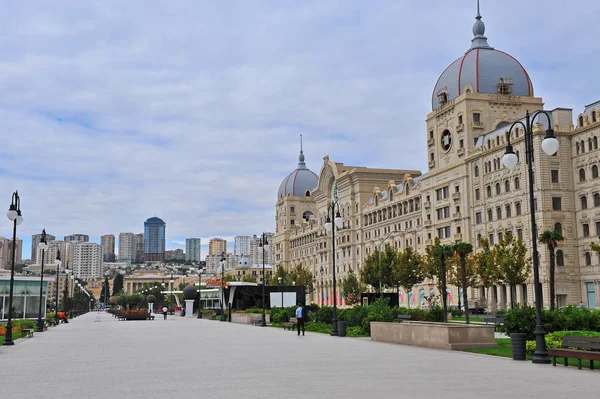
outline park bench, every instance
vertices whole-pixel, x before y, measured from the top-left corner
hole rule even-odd
[[[290,331],[294,330],[297,325],[297,321],[296,318],[289,318],[288,321],[283,323],[283,326],[284,330],[287,329],[291,330]]]
[[[486,324],[493,323],[495,326],[495,331],[497,331],[499,326],[503,324],[504,323],[504,319],[501,317],[493,316],[495,317],[488,317],[484,318],[485,325]]]
[[[590,369],[594,370],[594,360],[600,361],[600,337],[568,336],[564,336],[562,340],[562,348],[548,350],[549,355],[553,358],[552,362],[553,366],[556,366],[556,358],[561,356],[564,360],[564,366],[568,366],[568,359],[573,358],[578,360],[578,369],[582,368],[581,360],[585,359],[590,361]]]
[[[394,321],[397,322],[410,321],[412,318],[412,316],[410,315],[400,314],[396,317],[398,318]]]
[[[154,320],[155,318],[155,316],[150,314],[148,316],[148,320]]]
[[[32,329],[22,329],[21,332],[22,332],[22,336],[31,338],[32,337],[33,337],[34,330]]]
[[[45,324],[46,322],[47,326],[51,326],[53,327],[59,324],[57,322],[56,320],[52,318],[49,318],[45,320]]]

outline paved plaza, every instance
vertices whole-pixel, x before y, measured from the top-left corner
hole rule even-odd
[[[43,333],[36,333],[33,338],[17,340],[14,347],[0,347],[0,397],[10,399],[39,397],[50,398],[162,398],[195,397],[218,398],[427,398],[543,398],[596,397],[600,389],[600,372],[571,368],[545,366],[482,355],[435,350],[372,342],[367,339],[339,338],[312,333],[300,338],[294,332],[214,321],[191,319],[173,315],[165,322],[160,315],[153,321],[118,321],[109,314],[92,312]]]

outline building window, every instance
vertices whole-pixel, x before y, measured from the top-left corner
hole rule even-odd
[[[434,132],[435,131],[431,130],[429,132],[429,137],[430,139],[434,139]]]
[[[591,169],[592,171],[592,178],[598,178],[599,174],[598,170],[598,166],[597,165],[593,165]]]
[[[500,183],[496,183],[496,195],[500,195],[501,193],[501,187]]]
[[[481,212],[477,212],[476,215],[476,224],[482,224],[482,216]]]
[[[480,117],[480,113],[473,113],[473,122],[476,124],[480,124],[481,122]]]
[[[480,200],[480,191],[481,190],[477,189],[475,191],[475,198],[476,200]]]
[[[489,234],[489,245],[492,246],[494,245],[494,236],[493,234]]]
[[[583,236],[585,237],[589,237],[590,233],[589,224],[585,223],[582,225],[583,229]]]
[[[488,198],[492,196],[492,191],[491,186],[487,186],[486,190],[487,192],[487,196]]]
[[[512,205],[509,204],[505,205],[505,210],[506,218],[510,218],[511,216],[511,206]]]
[[[595,193],[594,196],[594,207],[599,207],[600,205],[600,195],[599,193]]]
[[[474,171],[474,176],[477,177],[479,176],[479,170],[478,166],[475,166]]]
[[[498,234],[498,240],[500,244],[503,240],[503,234],[504,233],[500,232]]]
[[[505,191],[506,193],[510,192],[510,184],[509,180],[506,180],[505,183]]]
[[[445,206],[447,207],[437,209],[436,211],[437,213],[437,219],[440,220],[446,219],[450,217],[450,213],[449,206]]]
[[[584,182],[586,178],[585,173],[585,171],[582,167],[579,171],[579,180],[580,182]]]
[[[515,177],[514,181],[515,189],[515,190],[519,190],[520,188],[520,181],[519,177]]]
[[[599,236],[600,236],[600,222],[597,222],[595,223],[596,227],[596,235]]]
[[[582,116],[579,116],[579,127],[582,127],[584,123],[584,120]]]
[[[462,139],[460,140],[459,141],[459,148],[462,149],[464,148],[464,140]]]
[[[560,233],[562,236],[562,227],[561,223],[555,223],[554,227],[554,231]]]
[[[562,210],[562,201],[561,197],[552,197],[552,209],[556,211]]]
[[[581,209],[587,209],[587,196],[583,196],[580,198],[581,202]]]
[[[518,230],[517,228],[517,237],[519,240],[523,240],[523,230],[519,228]]]
[[[515,212],[517,216],[521,215],[522,213],[521,208],[521,204],[520,202],[516,202],[515,205]]]
[[[590,266],[591,264],[591,256],[590,252],[585,252],[584,259],[585,257],[585,264],[586,266]]]
[[[580,151],[580,147],[578,141],[576,144],[576,154],[579,155]]]
[[[500,207],[498,207],[496,208],[497,220],[501,220],[502,218],[502,208]]]
[[[557,170],[551,170],[551,182],[554,183],[559,183],[559,171]]]
[[[463,117],[464,116],[460,115],[458,117],[458,124],[463,124]]]
[[[488,222],[494,221],[493,220],[493,213],[492,209],[488,209],[487,212],[488,217],[487,218]]]
[[[556,265],[561,267],[564,266],[564,253],[562,250],[558,250],[556,253]]]

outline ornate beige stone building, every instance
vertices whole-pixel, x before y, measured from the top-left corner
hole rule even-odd
[[[309,299],[318,303],[332,303],[331,237],[324,229],[329,204],[337,196],[344,227],[336,233],[336,276],[339,284],[349,270],[358,271],[369,253],[384,242],[401,250],[410,245],[421,253],[438,236],[443,243],[466,241],[479,248],[479,238],[486,237],[493,244],[498,242],[508,229],[531,245],[527,175],[523,130],[515,127],[511,134],[511,142],[520,160],[518,166],[512,171],[502,166],[501,161],[506,149],[508,129],[513,122],[544,108],[543,99],[535,96],[532,81],[523,66],[513,57],[488,45],[481,16],[477,14],[471,47],[445,70],[436,83],[432,97],[432,110],[426,117],[428,172],[346,166],[325,157],[318,178],[306,168],[302,151],[298,168],[281,183],[276,204],[276,232],[273,242],[273,264],[289,268],[301,263],[313,273],[316,288]],[[582,302],[591,308],[600,306],[600,257],[590,251],[589,243],[600,234],[600,193],[598,137],[600,133],[600,101],[586,106],[573,125],[572,109],[550,109],[551,123],[542,114],[535,120],[534,139],[534,186],[537,232],[553,229],[562,231],[566,241],[560,243],[557,252],[556,296],[559,306]],[[470,297],[487,301],[488,309],[510,307],[508,286],[492,286],[485,295],[480,289],[470,289]],[[560,144],[557,154],[547,157],[540,148],[546,128],[553,128]],[[544,305],[548,306],[548,250],[540,244],[540,277],[543,285]],[[533,305],[534,297],[532,280],[517,289],[516,303]],[[432,289],[433,283],[428,281],[400,299],[405,305],[421,306],[419,291]],[[459,295],[453,287],[453,296]]]

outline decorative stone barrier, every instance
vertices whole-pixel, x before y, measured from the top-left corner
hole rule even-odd
[[[488,348],[496,346],[494,334],[494,325],[487,326],[477,325],[453,324],[426,322],[411,321],[399,323],[375,322],[370,322],[371,334],[371,340],[376,341],[449,350],[459,350],[479,348]]]
[[[231,322],[241,324],[257,324],[261,322],[262,318],[262,313],[235,313],[234,311],[231,315]],[[266,312],[266,324],[270,323],[270,315]]]

